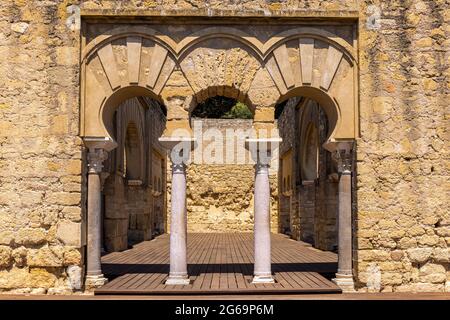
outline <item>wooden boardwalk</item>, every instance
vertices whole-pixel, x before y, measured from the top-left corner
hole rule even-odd
[[[336,272],[337,264],[337,254],[318,250],[305,243],[294,241],[283,235],[272,234],[272,268],[276,284],[260,284],[256,285],[251,283],[253,268],[253,234],[249,233],[228,234],[210,233],[212,234],[188,234],[188,272],[191,280],[189,285],[183,286],[165,285],[169,270],[169,235],[165,234],[151,241],[143,242],[126,251],[107,254],[102,259],[103,272],[111,281],[104,286],[96,290],[94,294],[150,294],[155,295],[164,294],[241,294],[308,293],[337,293],[341,292],[339,288],[320,274],[328,274]]]

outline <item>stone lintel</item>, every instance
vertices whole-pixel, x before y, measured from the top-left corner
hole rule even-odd
[[[245,18],[259,18],[263,19],[272,18],[304,18],[348,20],[356,20],[360,17],[357,8],[352,9],[320,10],[308,9],[304,10],[300,9],[292,10],[271,10],[267,8],[249,9],[243,9],[238,7],[235,9],[216,9],[206,8],[184,9],[163,9],[140,8],[130,9],[122,8],[119,10],[112,8],[81,8],[81,16],[85,18],[118,17],[156,17],[160,18],[169,17],[194,17]]]

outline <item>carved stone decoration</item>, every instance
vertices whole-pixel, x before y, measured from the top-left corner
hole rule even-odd
[[[90,149],[88,153],[88,163],[89,173],[99,174],[102,172],[103,166],[103,162],[108,158],[108,154],[104,149],[100,149],[96,148],[94,149]]]
[[[270,165],[266,163],[264,163],[258,162],[255,166],[255,173],[258,174],[267,174],[269,173],[269,169]]]
[[[334,152],[333,156],[336,161],[337,161],[339,173],[344,174],[351,174],[352,170],[352,167],[353,153],[351,149],[339,149]]]
[[[186,172],[186,165],[183,163],[178,164],[174,163],[172,163],[172,174],[185,174]]]
[[[216,95],[226,96],[247,104],[255,114],[255,121],[263,125],[273,122],[273,107],[279,102],[295,96],[304,96],[318,101],[323,107],[330,123],[330,142],[334,139],[354,139],[359,131],[355,120],[358,110],[358,101],[354,93],[357,86],[357,68],[358,62],[356,41],[351,44],[339,35],[317,27],[295,26],[284,26],[280,32],[266,39],[260,36],[264,33],[260,27],[240,28],[224,26],[204,26],[192,28],[192,33],[186,34],[176,41],[164,26],[135,26],[117,27],[92,37],[82,49],[81,60],[82,102],[81,137],[114,137],[111,133],[113,115],[120,102],[135,96],[151,97],[167,105],[167,131],[164,135],[169,136],[172,131],[179,128],[189,130],[189,114],[196,104]]]

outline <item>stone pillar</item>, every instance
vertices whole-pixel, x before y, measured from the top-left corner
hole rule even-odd
[[[338,162],[338,169],[340,174],[338,188],[338,271],[334,280],[337,285],[345,292],[350,292],[354,291],[354,283],[352,269],[352,201],[351,197],[352,187],[352,163],[353,155],[352,153],[353,143],[342,143],[336,151],[335,157]]]
[[[186,197],[186,164],[189,162],[192,149],[195,148],[195,139],[188,137],[161,137],[159,140],[164,147],[169,151],[172,164],[171,201],[171,214],[170,237],[170,271],[169,276],[165,283],[168,285],[188,285],[190,282],[187,270],[187,220]]]
[[[257,162],[256,167],[254,191],[254,274],[253,283],[274,283],[271,270],[271,244],[270,221],[270,195],[269,172],[269,164]]]
[[[182,164],[172,163],[172,175],[171,208],[170,244],[170,270],[169,277],[165,283],[169,285],[185,285],[189,284],[189,279],[187,271],[187,238],[186,193],[186,166],[183,162]]]
[[[103,275],[101,269],[101,239],[102,235],[101,228],[101,201],[102,179],[101,174],[103,166],[103,162],[107,157],[107,153],[104,149],[98,148],[90,148],[88,154],[88,179],[87,212],[87,229],[88,233],[87,240],[87,274],[85,283],[87,288],[92,288],[99,287],[105,284],[107,280]]]
[[[269,171],[270,165],[273,155],[277,155],[278,146],[281,140],[278,136],[274,138],[252,138],[246,140],[246,147],[251,151],[252,159],[256,162],[255,169],[254,202],[254,274],[253,283],[274,283],[271,268],[271,243],[270,220],[270,194]]]

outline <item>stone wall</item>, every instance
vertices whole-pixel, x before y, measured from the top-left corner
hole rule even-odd
[[[41,293],[61,293],[81,290],[83,267],[83,249],[85,238],[82,225],[84,200],[82,195],[84,174],[82,169],[83,151],[81,140],[78,136],[79,120],[79,31],[70,29],[66,25],[68,3],[61,1],[1,1],[0,6],[0,53],[2,57],[0,64],[0,292],[5,291]]]
[[[368,28],[366,24],[373,11],[369,11],[368,2],[361,2],[360,42],[361,126],[361,138],[357,144],[357,180],[354,247],[355,257],[354,263],[359,289],[374,291],[450,291],[449,255],[450,234],[448,157],[449,153],[446,113],[449,97],[449,31],[450,9],[447,1],[419,1],[406,2],[401,1],[373,2],[380,10],[379,28]]]

